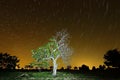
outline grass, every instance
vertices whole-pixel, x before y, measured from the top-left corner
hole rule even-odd
[[[43,79],[46,80],[50,79],[48,80],[54,80],[52,79],[59,80],[72,80],[80,77],[77,77],[79,76],[66,72],[59,72],[58,71],[57,76],[52,76],[51,74],[53,73],[49,72],[43,72],[39,73],[27,73],[36,79],[36,80],[40,79],[39,80]],[[81,74],[81,76],[80,74],[81,78],[84,78],[85,76]]]
[[[21,72],[12,72],[6,71],[4,72],[0,72],[0,80],[16,80],[15,77],[21,75],[23,73]]]
[[[20,72],[16,71],[18,72],[14,71],[16,72],[0,72],[0,80],[120,80],[120,78],[116,79],[112,78],[114,79],[110,78],[108,79],[104,77],[105,78],[100,77],[90,74],[77,73],[73,72],[75,73],[71,72],[57,72],[57,76],[52,76],[52,72]]]

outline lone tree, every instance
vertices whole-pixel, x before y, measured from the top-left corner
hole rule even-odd
[[[68,61],[69,57],[72,53],[72,50],[69,46],[69,35],[66,30],[62,30],[62,31],[56,33],[56,35],[51,38],[50,39],[48,43],[46,45],[42,46],[35,50],[32,50],[32,57],[36,59],[35,60],[38,62],[33,64],[46,65],[47,65],[47,62],[49,65],[49,61],[52,60],[53,64],[53,74],[51,75],[56,76],[57,71],[57,67],[58,67],[57,63],[56,63],[58,59],[59,58],[61,57],[63,61],[66,61],[64,62]]]
[[[120,68],[120,51],[116,50],[118,49],[112,49],[114,50],[109,50],[104,56],[105,61],[104,64],[108,66],[109,68],[109,66],[114,67]]]
[[[19,64],[17,64],[20,60],[15,56],[11,56],[10,54],[6,53],[2,54],[4,53],[0,53],[0,69],[15,69],[15,67]]]

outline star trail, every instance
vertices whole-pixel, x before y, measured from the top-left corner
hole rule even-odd
[[[74,48],[74,52],[71,58],[70,63],[72,66],[80,66],[83,64],[85,64],[91,67],[94,66],[98,66],[103,63],[104,59],[103,60],[103,56],[108,50],[116,48],[120,49],[120,4],[119,6],[120,1],[118,0],[65,0],[0,0],[0,51],[4,53],[5,52],[7,52],[20,58],[20,66],[22,67],[27,64],[29,64],[33,60],[31,56],[31,50],[43,45],[43,44],[47,43],[49,38],[55,34],[55,32],[56,32],[62,29],[67,29],[71,36],[70,41],[70,45]],[[64,64],[60,62],[60,66],[64,66]]]

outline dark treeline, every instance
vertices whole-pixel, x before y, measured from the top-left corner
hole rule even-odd
[[[103,57],[104,59],[104,65],[99,65],[99,66],[97,69],[94,65],[91,70],[90,70],[89,66],[88,66],[84,64],[83,65],[79,67],[75,66],[72,68],[70,65],[65,68],[64,67],[60,67],[62,68],[57,70],[60,71],[75,71],[82,72],[86,72],[93,71],[91,72],[100,71],[120,71],[120,51],[116,50],[118,49],[115,49],[107,51]],[[3,70],[5,71],[10,70],[14,70],[16,69],[16,71],[52,71],[53,67],[51,65],[48,69],[44,69],[43,67],[34,67],[30,65],[26,65],[25,67],[20,69],[18,62],[21,61],[15,56],[11,56],[10,54],[6,53],[0,53],[0,67],[1,71]],[[17,67],[17,69],[15,68]]]
[[[10,54],[6,53],[0,53],[0,69],[6,69],[7,70],[12,69],[16,69],[16,67],[19,67],[19,64],[17,64],[20,60],[15,56],[11,56]]]
[[[71,69],[70,66],[66,68],[61,67],[63,68],[56,70],[59,72],[63,72],[73,74],[80,75],[78,74],[83,74],[89,76],[98,76],[102,78],[102,77],[105,78],[103,77],[108,78],[119,78],[120,76],[120,69],[118,68],[109,68],[111,67],[107,68],[109,67],[104,68],[104,65],[100,65],[99,68],[97,68],[93,67],[91,71],[87,65],[83,65],[80,67],[74,67],[74,69]],[[33,72],[34,74],[34,72],[39,73],[40,71],[40,73],[44,72],[48,72],[52,73],[53,69],[52,71],[52,67],[48,69],[41,68],[43,69],[33,69],[35,68],[29,69],[23,69],[25,68],[19,69],[8,69],[10,70],[4,69],[0,70],[0,73],[5,72],[3,73],[8,73],[11,72],[9,73],[14,72],[22,72],[24,74],[24,71],[26,73],[27,72],[31,72],[29,73]],[[26,75],[22,75],[24,76]]]

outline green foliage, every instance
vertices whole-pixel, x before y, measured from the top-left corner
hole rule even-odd
[[[55,38],[51,38],[50,41],[45,45],[44,46],[40,47],[37,49],[36,50],[32,50],[32,56],[35,59],[36,62],[34,62],[34,65],[39,65],[39,66],[48,66],[49,61],[53,58],[55,59],[60,54],[60,51],[58,50],[58,45],[56,41]],[[37,63],[36,63],[37,62]]]
[[[30,64],[31,66],[40,67],[48,68],[50,66],[48,61],[44,61],[40,62],[33,62]]]

